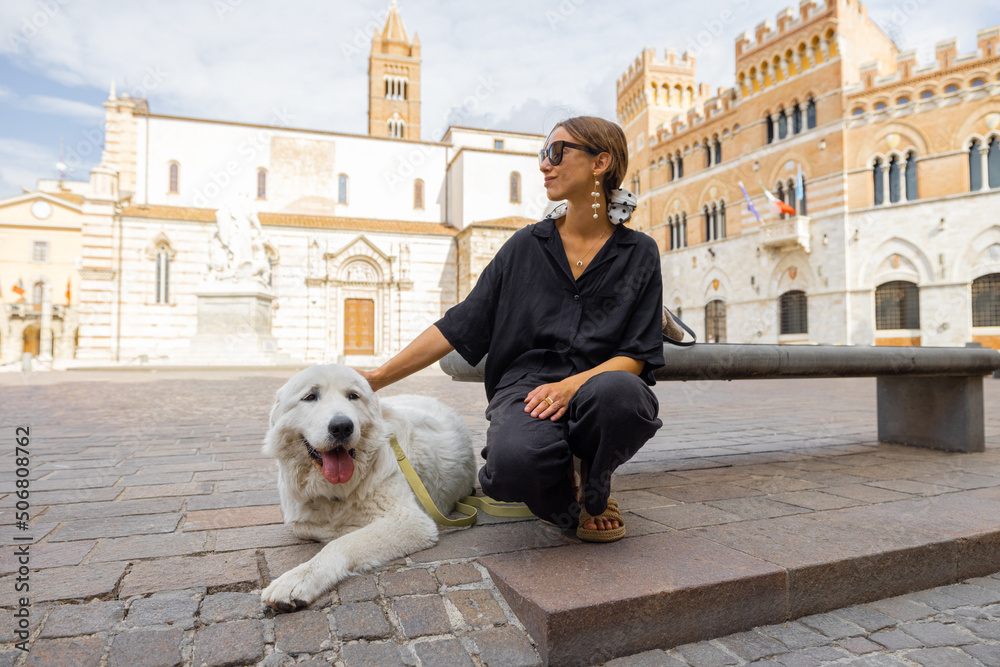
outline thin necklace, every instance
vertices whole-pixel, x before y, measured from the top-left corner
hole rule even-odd
[[[582,266],[584,261],[589,255],[607,232],[607,228],[606,227],[600,236],[594,243],[585,255],[584,255],[576,262],[576,266]]]

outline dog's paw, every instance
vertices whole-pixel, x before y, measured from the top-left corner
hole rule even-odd
[[[265,604],[279,611],[285,612],[292,611],[306,607],[317,599],[325,592],[330,585],[326,578],[320,575],[308,562],[287,572],[271,583],[261,594],[262,600]]]

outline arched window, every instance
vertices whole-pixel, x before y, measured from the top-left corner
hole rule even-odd
[[[817,112],[814,98],[810,98],[807,107],[807,129],[814,129],[817,125]]]
[[[265,169],[262,168],[257,170],[257,199],[266,199],[266,181],[267,173]]]
[[[970,87],[975,88],[975,87],[979,87],[985,85],[985,80],[981,78],[977,78],[970,83]]]
[[[721,201],[719,208],[719,238],[726,238],[726,215],[725,202]]]
[[[724,301],[716,299],[708,303],[705,308],[706,334],[705,340],[710,343],[726,343],[726,307]]]
[[[934,95],[933,91],[928,91],[921,92],[920,99],[923,100],[928,99],[933,97]]]
[[[884,204],[883,164],[881,158],[876,158],[873,168],[874,202],[876,206]]]
[[[787,117],[784,109],[779,110],[778,127],[778,133],[779,139],[783,139],[787,137],[788,131],[788,126]]]
[[[980,153],[980,143],[978,139],[972,141],[969,152],[970,191],[974,192],[980,190],[983,182],[982,165]]]
[[[988,160],[988,183],[990,188],[1000,188],[1000,140],[994,137],[989,143]]]
[[[668,159],[667,163],[669,170],[668,175],[669,173],[669,181],[673,181],[675,177],[674,168],[674,163],[673,159]]]
[[[167,244],[161,244],[157,247],[156,256],[156,304],[165,304],[169,303],[169,273],[170,253]]]
[[[681,216],[680,247],[687,247],[687,224],[686,211]]]
[[[509,179],[509,198],[511,203],[521,203],[521,178],[519,172],[511,172]]]
[[[915,329],[920,329],[919,304],[919,291],[916,284],[906,281],[892,281],[876,287],[876,330]]]
[[[865,113],[863,108],[855,108],[852,113],[853,116],[859,116]]]
[[[424,183],[421,178],[414,181],[414,198],[413,205],[414,209],[424,209]]]
[[[955,84],[950,84],[952,85],[948,85],[945,89],[945,94],[950,94],[958,91],[958,86]]]
[[[678,152],[677,161],[677,178],[682,178],[684,175],[684,161],[682,156]]]
[[[801,179],[801,192],[798,192],[798,188],[796,188],[796,198],[798,201],[798,205],[796,206],[799,216],[804,216],[808,215],[807,208],[807,195],[806,188],[807,184],[804,175]]]
[[[793,107],[792,118],[792,123],[793,133],[796,134],[800,133],[802,130],[802,114],[798,104]]]
[[[915,151],[910,151],[907,156],[905,171],[906,195],[906,201],[912,201],[918,199],[917,164],[917,157]]]
[[[767,140],[768,145],[774,142],[775,130],[773,121],[770,115],[766,116]]]
[[[168,193],[179,193],[179,164],[173,161],[169,166]]]
[[[807,298],[805,292],[800,290],[793,290],[784,293],[779,297],[780,309],[780,334],[808,334]]]
[[[787,203],[785,196],[785,191],[784,184],[779,182],[775,195],[777,199]],[[786,212],[779,215],[780,219],[785,219],[787,216]]]
[[[910,103],[910,98],[904,96],[899,98],[896,101],[897,106],[901,106]]]
[[[892,156],[889,165],[889,195],[891,203],[897,203],[900,199],[900,171],[898,157]]]
[[[722,161],[722,149],[721,142],[717,138],[715,141],[715,163],[719,165]]]
[[[679,230],[672,217],[668,216],[667,221],[669,232],[669,249],[674,251],[678,246],[678,234]]]
[[[1000,273],[994,273],[975,279],[972,285],[972,297],[973,327],[1000,327]]]
[[[707,140],[704,145],[705,157],[705,168],[711,167],[713,163],[712,160],[713,155],[712,152],[712,148],[709,142]]]
[[[340,174],[338,177],[338,204],[348,204],[349,184],[349,177],[345,174]]]
[[[708,206],[706,205],[703,210],[705,221],[705,241],[713,241],[713,229],[712,218],[710,210]]]
[[[44,281],[39,281],[34,283],[32,291],[32,303],[37,305],[42,303],[44,295]]]

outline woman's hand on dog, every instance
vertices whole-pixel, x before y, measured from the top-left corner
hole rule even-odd
[[[560,382],[541,385],[530,392],[524,402],[526,403],[525,412],[530,412],[532,417],[557,421],[565,414],[569,402],[577,390],[576,384],[568,379]],[[551,398],[551,405],[544,399]]]
[[[377,380],[374,375],[372,371],[364,370],[355,368],[354,370],[368,381],[372,391],[377,391],[380,387]]]

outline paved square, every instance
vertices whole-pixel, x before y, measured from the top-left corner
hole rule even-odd
[[[316,664],[351,664],[368,658],[415,665],[418,659],[466,664],[540,664],[539,651],[479,560],[488,554],[527,553],[573,544],[574,538],[534,521],[485,520],[475,529],[443,531],[439,545],[349,581],[307,611],[277,616],[259,605],[258,591],[270,580],[312,556],[320,545],[300,542],[283,523],[277,506],[276,465],[259,452],[275,390],[291,375],[291,371],[81,372],[0,375],[1,429],[5,432],[0,483],[0,664],[58,664],[65,654],[106,664],[287,664],[312,658]],[[792,535],[824,512],[833,536],[849,534],[852,515],[934,498],[955,503],[1000,488],[1000,380],[985,380],[987,452],[975,455],[951,455],[876,443],[875,379],[660,383],[655,389],[665,427],[621,470],[613,486],[627,514],[628,540],[686,530],[767,561],[766,544],[744,542],[743,528],[763,524]],[[860,655],[907,663],[946,654],[966,665],[997,656],[1000,578],[993,576],[755,630],[685,647],[619,659],[614,664],[698,664],[696,656],[709,655],[727,665],[767,658],[778,664],[815,664],[822,652],[846,663]],[[456,383],[431,368],[382,392],[432,395],[459,410],[480,446],[485,438],[485,396],[481,386]],[[15,537],[30,537],[31,653],[20,655],[12,613],[17,607]],[[30,522],[25,530],[17,528],[14,437],[17,426],[30,427]]]

